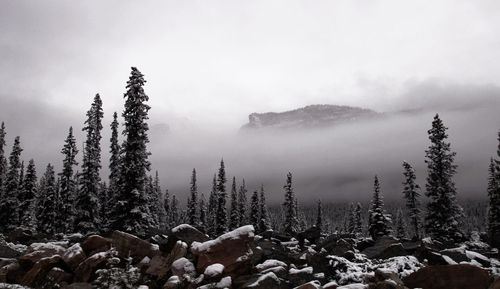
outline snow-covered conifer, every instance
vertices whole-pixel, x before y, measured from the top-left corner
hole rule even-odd
[[[383,198],[380,191],[380,186],[378,176],[375,176],[374,183],[374,192],[370,210],[369,212],[370,216],[369,221],[369,230],[370,236],[374,239],[384,236],[389,235],[391,231],[390,228],[391,219],[385,212]]]

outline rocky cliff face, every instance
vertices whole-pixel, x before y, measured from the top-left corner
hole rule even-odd
[[[262,113],[253,113],[249,115],[249,122],[242,127],[242,129],[274,128],[283,129],[303,128],[326,127],[354,121],[364,119],[380,116],[380,114],[374,111],[357,107],[330,105],[311,105],[299,109],[278,113],[274,112]]]

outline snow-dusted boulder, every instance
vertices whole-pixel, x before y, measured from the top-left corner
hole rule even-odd
[[[296,286],[312,281],[314,278],[313,272],[313,268],[311,267],[307,267],[299,269],[291,268],[289,271],[289,281],[295,286]]]
[[[222,235],[215,239],[203,243],[195,242],[191,245],[191,252],[198,257],[197,266],[197,270],[202,273],[209,265],[217,263],[224,265],[226,272],[244,273],[250,270],[251,258],[253,254],[252,247],[254,239],[254,230],[253,226],[249,225],[248,226],[244,226]]]
[[[321,283],[318,281],[312,281],[298,286],[293,289],[322,289]]]
[[[262,275],[257,275],[253,276],[238,288],[247,289],[272,289],[281,288],[282,281],[281,281],[274,273],[270,272]]]
[[[180,240],[190,245],[194,242],[204,242],[210,240],[210,238],[209,237],[192,226],[187,224],[183,224],[176,227],[171,230],[171,236],[173,236],[179,240]]]
[[[287,267],[286,263],[285,263],[281,261],[272,259],[268,259],[262,263],[257,265],[256,266],[257,271],[261,272],[270,268],[277,267]]]
[[[51,257],[57,255],[62,256],[66,252],[65,248],[57,244],[53,243],[32,243],[28,248],[25,255],[21,256],[18,260],[21,266],[25,268],[29,268],[33,266],[37,262],[41,259]]]
[[[158,278],[164,278],[170,270],[173,263],[177,260],[185,256],[187,251],[187,244],[181,241],[177,241],[173,248],[167,256],[161,255],[156,255],[152,258],[150,262],[149,267],[146,271],[147,274]]]
[[[91,235],[85,239],[81,244],[81,248],[82,248],[86,255],[90,256],[100,252],[104,252],[110,249],[111,247],[111,240],[98,235]]]
[[[196,270],[194,264],[186,258],[182,257],[173,262],[171,267],[172,273],[172,274],[177,276],[182,277],[185,275],[194,276],[196,275]]]
[[[155,246],[147,241],[141,239],[131,234],[119,231],[114,231],[112,234],[112,244],[118,252],[119,256],[123,258],[132,257],[134,262],[138,262],[146,256],[153,258],[154,256],[159,254],[159,250],[157,246]]]

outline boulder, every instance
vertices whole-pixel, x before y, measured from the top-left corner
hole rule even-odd
[[[216,278],[221,276],[224,271],[224,267],[222,264],[214,263],[216,264],[212,264],[207,267],[206,268],[203,274],[206,278],[211,279]]]
[[[182,257],[173,262],[171,267],[172,273],[173,275],[177,276],[182,277],[186,275],[193,277],[197,274],[194,264],[186,258]]]
[[[391,245],[385,249],[375,258],[380,259],[387,259],[399,256],[404,256],[408,255],[408,252],[406,251],[401,243],[397,243]]]
[[[173,236],[179,240],[180,240],[190,245],[194,242],[204,242],[210,240],[208,236],[192,226],[187,224],[183,224],[176,227],[171,230],[171,236]]]
[[[63,261],[74,271],[80,263],[84,261],[86,259],[86,255],[83,250],[79,243],[77,243],[72,246],[66,250],[66,251],[62,256]]]
[[[373,259],[379,259],[381,255],[382,257],[384,252],[384,251],[388,249],[391,245],[399,243],[399,241],[393,237],[391,236],[382,236],[375,241],[374,245],[363,250],[362,253],[366,255],[368,258]]]
[[[92,285],[90,283],[86,283],[81,282],[77,283],[74,283],[64,286],[63,289],[92,289]]]
[[[55,244],[49,243],[34,243],[29,246],[26,254],[22,256],[18,259],[20,265],[25,268],[30,268],[37,262],[42,259],[58,255],[58,256],[62,256],[65,252],[67,250],[63,247]]]
[[[23,251],[16,247],[12,246],[4,240],[0,240],[0,258],[16,258],[22,255],[23,253]]]
[[[321,236],[321,229],[318,227],[314,226],[306,230],[298,233],[297,238],[299,241],[299,245],[303,247],[305,240],[307,240],[315,245]]]
[[[240,282],[244,280],[245,282],[240,285],[239,284],[235,284],[235,288],[248,289],[276,289],[287,288],[282,282],[274,273],[271,272],[266,274],[260,274],[247,277],[242,279]],[[238,283],[237,281],[234,283]]]
[[[355,250],[355,241],[352,239],[346,239],[342,238],[342,239],[331,240],[331,241],[322,243],[321,248],[323,248],[330,254],[339,256],[344,257],[350,250],[351,252]]]
[[[298,286],[293,289],[322,289],[321,283],[318,281],[312,281]]]
[[[1,268],[7,265],[17,262],[18,261],[14,258],[0,258],[0,268]]]
[[[493,280],[489,288],[488,286],[488,289],[500,289],[500,276],[495,276],[494,275]]]
[[[56,267],[53,267],[47,274],[47,278],[53,282],[57,284],[66,283],[71,283],[73,276],[72,274],[67,272],[60,268]]]
[[[20,283],[27,286],[34,287],[39,285],[45,279],[48,272],[53,268],[57,266],[64,266],[62,259],[59,255],[54,255],[54,256],[43,258],[36,262],[33,266],[22,278]]]
[[[112,241],[113,247],[115,247],[120,257],[124,258],[133,257],[134,262],[138,262],[146,256],[152,258],[159,254],[158,247],[154,245],[131,234],[119,231],[114,231],[112,234]]]
[[[330,282],[326,284],[323,285],[323,289],[336,289],[340,286],[336,283],[338,282],[333,281],[331,282]]]
[[[450,263],[442,254],[435,252],[431,249],[425,246],[421,246],[415,253],[415,256],[420,262],[425,263],[428,265],[449,265]]]
[[[89,257],[79,264],[75,271],[75,281],[82,282],[86,282],[90,281],[92,274],[98,269],[103,268],[106,262],[110,256],[107,252],[99,252]]]
[[[26,270],[21,267],[18,262],[16,262],[3,266],[0,270],[0,282],[15,283],[19,283],[22,278],[26,273]]]
[[[488,288],[490,281],[490,276],[488,271],[472,265],[466,264],[460,264],[456,265],[440,265],[424,267],[404,278],[403,281],[406,286],[410,288],[435,289],[440,289],[444,288],[451,289],[471,289]]]
[[[100,252],[104,252],[108,251],[111,247],[111,240],[108,239],[98,235],[91,235],[88,237],[81,243],[81,247],[87,256],[90,256]]]
[[[291,268],[289,271],[289,281],[290,281],[292,285],[297,286],[311,281],[314,280],[313,269],[312,267],[304,267],[306,268],[299,269]]]
[[[251,267],[251,258],[253,254],[252,248],[254,240],[254,229],[252,225],[248,225],[239,228],[218,237],[217,239],[208,241],[203,243],[194,242],[191,247],[191,251],[197,258],[197,270],[202,273],[210,264],[220,263],[225,267],[226,273],[243,274],[250,271]]]
[[[440,254],[445,255],[449,257],[454,261],[457,263],[470,261],[466,254],[466,248],[464,247],[456,247],[458,248],[454,248],[442,250],[441,249]]]
[[[153,257],[149,263],[149,267],[146,271],[146,273],[159,279],[163,279],[167,274],[170,270],[173,262],[185,256],[187,251],[187,244],[181,241],[177,241],[176,245],[175,245],[170,253],[166,256],[158,254]]]

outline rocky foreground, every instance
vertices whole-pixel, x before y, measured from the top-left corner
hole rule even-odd
[[[500,288],[500,281],[495,277],[499,272],[498,250],[491,248],[477,237],[454,248],[426,239],[416,242],[385,237],[374,242],[370,239],[356,239],[338,235],[322,236],[313,230],[300,235],[298,240],[269,231],[261,235],[255,235],[253,226],[245,226],[211,240],[205,235],[190,225],[180,225],[172,230],[168,236],[158,236],[145,240],[124,232],[115,231],[109,236],[90,235],[85,237],[79,234],[63,236],[57,241],[31,242],[28,237],[18,233],[0,241],[0,288],[138,288],[142,289],[169,288],[255,288],[259,289],[290,288],[312,289],[317,288],[362,289],[444,288],[451,289],[468,288],[473,289]]]

